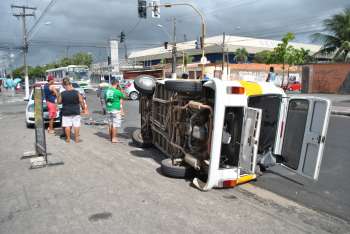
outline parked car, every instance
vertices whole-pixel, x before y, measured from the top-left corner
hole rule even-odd
[[[34,113],[34,88],[37,87],[42,87],[48,82],[44,81],[42,82],[38,82],[33,85],[26,109],[26,124],[27,128],[31,128],[34,127],[35,122]],[[43,112],[44,122],[47,123],[49,122],[49,115],[47,107],[45,97],[43,100]],[[75,82],[72,82],[72,87],[76,90],[82,95],[85,100],[86,96],[83,88],[79,87],[81,86]],[[59,125],[61,124],[60,111],[61,105],[58,105],[58,111],[55,120],[55,124]],[[62,92],[64,89],[61,83],[55,83],[54,85],[59,92]]]
[[[285,90],[290,91],[301,91],[301,86],[300,82],[296,81],[288,83],[287,87],[285,87]]]
[[[205,82],[197,80],[156,80],[149,76],[139,76],[134,83],[136,88],[141,94],[140,100],[141,128],[134,131],[132,135],[133,142],[140,147],[156,147],[168,157],[161,162],[161,170],[164,175],[172,177],[184,177],[194,173],[193,185],[199,189],[205,191],[215,187],[219,188],[230,187],[256,179],[266,168],[280,164],[305,177],[316,180],[319,174],[330,114],[330,100],[314,97],[288,97],[281,88],[266,82],[258,83],[243,81],[225,81],[214,78]]]
[[[34,91],[35,87],[42,87],[48,82],[36,82],[32,87],[31,93],[26,108],[26,120],[25,120],[27,128],[33,128],[35,123],[34,108]],[[44,122],[47,123],[49,122],[49,116],[48,109],[47,107],[45,98],[43,98],[43,114]],[[54,123],[58,125],[62,124],[61,123],[60,116],[60,110],[58,107],[58,109]],[[59,83],[55,83],[55,86],[57,90],[61,90],[62,89],[62,85]]]
[[[124,89],[129,99],[134,100],[135,100],[139,99],[139,93],[135,87],[134,84],[134,80],[130,80],[126,81],[124,85]]]

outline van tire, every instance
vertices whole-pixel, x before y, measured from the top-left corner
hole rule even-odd
[[[140,148],[148,148],[152,146],[152,143],[150,141],[146,141],[142,138],[141,129],[137,129],[133,131],[132,136],[132,140],[135,145]]]
[[[161,161],[161,170],[162,174],[168,177],[177,178],[185,178],[191,175],[192,171],[190,167],[182,165],[174,165],[172,164],[172,160],[169,158],[168,158]]]
[[[202,92],[202,82],[198,80],[168,80],[166,81],[165,82],[165,88],[171,91],[182,93],[198,93]]]

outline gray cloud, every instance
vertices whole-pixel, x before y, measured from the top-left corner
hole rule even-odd
[[[56,4],[52,7],[40,23],[33,35],[33,45],[30,49],[29,62],[34,65],[51,62],[66,55],[68,49],[69,54],[81,51],[92,52],[96,61],[104,60],[106,56],[106,49],[90,47],[75,47],[79,45],[96,45],[107,44],[108,39],[118,36],[123,29],[127,34],[127,44],[130,51],[160,45],[165,41],[169,40],[166,34],[156,27],[157,24],[162,24],[166,30],[171,31],[170,17],[176,16],[178,20],[177,25],[178,40],[183,40],[184,34],[190,39],[196,39],[200,33],[200,22],[192,10],[182,7],[166,9],[161,8],[161,19],[153,19],[149,16],[146,20],[139,20],[137,14],[137,0],[57,0]],[[309,35],[315,31],[321,30],[321,24],[322,20],[350,5],[347,0],[295,0],[291,1],[269,0],[186,0],[196,5],[204,12],[208,27],[207,34],[211,36],[226,32],[227,34],[277,39],[287,32],[296,32],[297,36],[296,41],[305,42],[310,42]],[[21,46],[22,33],[20,21],[12,16],[11,3],[19,4],[24,3],[38,7],[36,14],[40,15],[50,0],[0,0],[0,45],[8,44],[16,46]],[[28,22],[30,28],[36,20],[31,18]],[[18,56],[17,63],[21,62],[20,56]],[[49,21],[51,25],[44,25]],[[68,48],[64,45],[73,45]]]

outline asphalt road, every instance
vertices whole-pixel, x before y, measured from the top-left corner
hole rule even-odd
[[[350,221],[350,184],[349,180],[350,176],[350,117],[336,116],[333,115],[330,121],[324,154],[320,172],[319,180],[315,182],[301,177],[280,166],[271,169],[256,181],[254,184],[296,201],[318,210],[324,211]]]
[[[328,213],[350,221],[350,154],[350,117],[336,116],[332,116],[330,121],[322,164],[318,181],[313,181],[302,177],[280,166],[276,166],[270,169],[253,184],[266,189],[310,207],[314,209]],[[126,108],[128,115],[126,119],[125,125],[127,129],[133,129],[139,125],[138,102],[128,102]],[[96,100],[90,98],[89,102],[93,106],[97,105]]]
[[[34,129],[26,129],[24,122],[25,102],[0,103],[0,233],[84,233],[227,233],[349,233],[350,223],[318,211],[314,211],[268,191],[249,184],[239,186],[233,189],[212,190],[205,193],[193,188],[190,181],[165,177],[159,172],[159,163],[163,156],[155,149],[139,149],[132,145],[129,134],[139,125],[138,103],[127,101],[125,105],[127,114],[118,136],[125,141],[120,144],[111,144],[108,139],[106,125],[83,125],[81,131],[82,142],[78,144],[72,142],[68,144],[57,136],[51,134],[46,137],[50,163],[60,161],[64,164],[32,170],[29,169],[30,161],[21,157],[23,152],[33,149],[34,137]],[[84,118],[85,123],[91,119],[104,120],[93,92],[87,96],[92,115]]]

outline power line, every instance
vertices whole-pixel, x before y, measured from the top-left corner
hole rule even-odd
[[[30,37],[32,33],[39,23],[43,18],[45,15],[49,10],[56,2],[58,0],[51,0],[49,4],[46,7],[42,13],[39,17],[38,19],[31,28],[28,33],[28,34]]]

